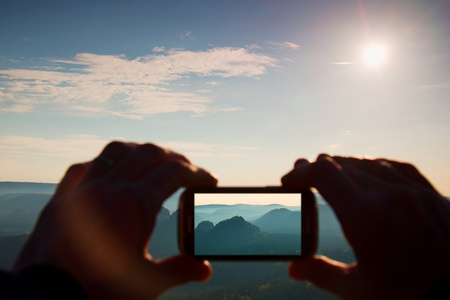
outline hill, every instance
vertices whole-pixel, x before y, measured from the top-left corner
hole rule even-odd
[[[12,194],[0,195],[0,235],[17,234],[22,234],[29,233],[32,229],[42,209],[46,204],[51,196],[48,194],[42,194],[30,193],[28,194]]]
[[[53,194],[58,184],[48,183],[22,182],[0,182],[0,195],[11,194],[33,193],[48,194]]]
[[[301,240],[298,235],[291,234],[269,233],[262,231],[257,227],[240,216],[235,216],[231,218],[220,222],[215,227],[210,221],[205,221],[199,224],[195,231],[195,253],[201,255],[276,255],[295,254],[299,252]]]
[[[190,299],[246,299],[250,298],[255,299],[293,299],[299,297],[307,299],[337,299],[337,298],[320,290],[309,284],[305,283],[295,282],[287,276],[287,263],[273,262],[242,262],[236,263],[211,261],[214,271],[212,279],[205,283],[193,283],[170,290],[161,296],[161,300]],[[318,253],[326,255],[331,258],[350,263],[354,258],[340,231],[340,227],[330,206],[324,204],[319,206],[319,214],[321,233]],[[158,216],[150,245],[150,252],[154,258],[165,257],[179,253],[177,242],[177,223],[178,211],[173,213],[163,208]],[[7,268],[11,265],[20,248],[27,236],[21,235],[19,236],[0,236],[0,267]],[[36,194],[25,194],[17,195],[21,207],[27,209],[27,196],[30,202],[37,201]],[[231,229],[241,231],[237,226],[246,225],[244,217],[244,222],[240,220],[234,224],[228,221],[221,225],[223,232]],[[265,241],[264,246],[283,245],[284,244],[275,238],[283,235],[269,235],[260,241]],[[205,232],[211,232],[215,226],[211,222],[203,228]],[[43,206],[45,201],[43,197],[41,203]],[[39,205],[33,207],[38,209]],[[5,229],[2,224],[0,228]]]
[[[266,232],[273,233],[284,233],[295,234],[300,236],[301,230],[301,211],[292,211],[286,208],[279,208],[270,211],[261,217],[251,223],[257,226],[262,230]]]
[[[261,217],[265,214],[272,210],[279,208],[286,208],[292,210],[296,209],[299,210],[300,208],[289,207],[277,204],[265,205],[253,205],[243,204],[229,205],[223,204],[219,205],[215,204],[216,205],[203,205],[195,206],[195,227],[202,221],[206,220],[210,221],[215,224],[219,223],[219,222],[224,220],[229,219],[235,216],[242,216],[246,220],[251,222]]]

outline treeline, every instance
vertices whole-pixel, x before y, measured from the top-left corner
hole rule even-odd
[[[288,277],[287,272],[288,263],[271,262],[231,263],[216,263],[212,262],[213,276],[208,283],[193,283],[178,287],[163,294],[159,299],[166,300],[183,300],[246,299],[337,299],[336,297],[324,291],[317,288],[310,283],[294,281]]]

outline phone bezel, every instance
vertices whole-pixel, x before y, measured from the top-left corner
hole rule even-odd
[[[292,260],[307,256],[311,256],[315,254],[317,247],[318,234],[317,213],[317,206],[314,194],[310,190],[306,189],[299,190],[287,189],[283,187],[209,187],[205,188],[186,189],[180,197],[178,217],[178,242],[181,253],[186,254],[204,260],[241,261],[249,261]],[[299,193],[302,195],[301,224],[301,255],[195,255],[194,248],[194,194],[197,193]]]

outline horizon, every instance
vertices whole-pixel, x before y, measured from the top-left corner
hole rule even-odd
[[[277,205],[287,207],[301,207],[299,206],[289,206],[281,204],[276,203],[268,204],[247,204],[243,203],[229,204],[218,203],[216,204],[206,204],[196,205],[193,207],[208,206],[212,205],[225,206],[262,206],[273,206]]]
[[[229,205],[245,204],[250,205],[271,205],[276,204],[290,206],[301,206],[301,194],[297,193],[266,193],[268,194],[260,193],[198,193],[194,195],[194,207],[205,205],[217,205],[221,203],[226,203]]]
[[[92,160],[110,140],[152,142],[182,153],[194,163],[214,173],[222,186],[271,186],[280,184],[280,178],[291,169],[297,158],[315,159],[319,153],[375,158],[380,157],[413,163],[443,195],[450,195],[450,142],[449,93],[450,41],[448,37],[448,3],[413,0],[317,1],[237,1],[212,3],[207,0],[158,2],[140,0],[56,2],[24,0],[4,3],[0,14],[0,182],[58,183],[71,164]]]

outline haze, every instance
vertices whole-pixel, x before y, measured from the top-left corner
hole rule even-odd
[[[277,204],[286,206],[299,207],[301,204],[301,194],[234,194],[215,194],[217,193],[210,194],[202,193],[200,194],[195,194],[195,205],[219,204],[228,205],[242,204],[253,205],[266,205]]]
[[[4,1],[0,10],[0,181],[58,182],[69,164],[94,158],[111,139],[157,143],[183,153],[195,163],[208,169],[218,177],[221,185],[237,186],[250,185],[256,186],[279,185],[281,176],[290,170],[298,157],[313,160],[320,153],[389,158],[412,162],[446,195],[450,195],[450,127],[449,74],[450,50],[448,1],[393,0],[257,1],[145,1],[141,0],[119,1],[24,1]],[[364,55],[373,46],[382,47],[368,56]]]

